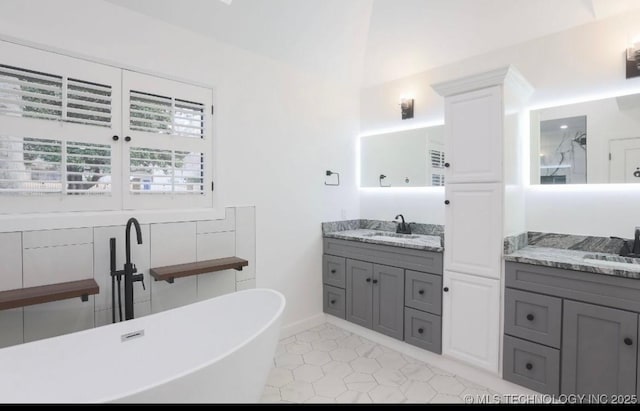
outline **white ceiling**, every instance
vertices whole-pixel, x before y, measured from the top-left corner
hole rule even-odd
[[[229,5],[212,0],[105,0],[112,3],[242,48],[341,80],[365,86],[387,81],[550,34],[639,7],[640,0],[235,0]]]

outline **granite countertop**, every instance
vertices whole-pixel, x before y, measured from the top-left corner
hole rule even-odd
[[[357,241],[367,243],[386,245],[437,252],[443,252],[440,236],[416,234],[395,236],[396,234],[391,232],[379,230],[365,229],[356,229],[343,231],[329,232],[324,234],[325,237]]]
[[[617,258],[616,254],[593,252],[594,251],[544,247],[534,246],[529,245],[514,252],[504,256],[505,261],[516,262],[586,272],[635,279],[640,279],[640,260],[628,258],[625,261],[637,264],[637,271],[632,268],[621,268],[602,265],[594,261],[584,260],[585,256],[592,259],[612,257]]]

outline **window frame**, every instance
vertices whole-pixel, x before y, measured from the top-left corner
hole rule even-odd
[[[218,165],[215,132],[215,118],[212,113],[215,102],[215,88],[183,80],[175,80],[167,76],[88,57],[78,56],[41,46],[9,40],[0,35],[0,53],[3,64],[22,68],[100,84],[111,85],[111,127],[104,127],[61,121],[5,116],[0,115],[0,134],[31,138],[39,138],[108,145],[111,150],[111,195],[84,195],[74,196],[62,194],[56,195],[1,195],[0,222],[8,216],[27,215],[45,215],[49,213],[54,217],[60,216],[59,212],[68,212],[74,215],[86,212],[99,215],[103,212],[125,213],[131,210],[148,211],[153,219],[164,220],[170,215],[180,214],[185,210],[193,210],[203,215],[217,216],[225,211],[219,209],[219,195],[217,190],[212,190]],[[173,82],[187,88],[192,87],[208,90],[204,113],[207,119],[204,191],[205,201],[189,201],[189,195],[175,196],[171,199],[164,198],[159,202],[157,194],[154,201],[139,201],[125,200],[127,190],[125,180],[128,169],[124,154],[125,136],[130,134],[132,138],[138,133],[128,129],[128,121],[124,118],[128,111],[124,106],[125,96],[123,84],[125,72],[152,78],[160,82]],[[119,136],[118,141],[114,141],[113,136]],[[180,92],[174,97],[181,98]]]

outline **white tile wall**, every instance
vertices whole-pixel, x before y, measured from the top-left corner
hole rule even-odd
[[[23,308],[18,308],[16,309],[0,311],[0,348],[8,347],[9,346],[19,344],[24,342],[23,337]]]
[[[236,208],[225,208],[225,219],[204,221],[197,221],[197,234],[210,233],[220,232],[227,231],[234,231],[236,223]]]
[[[111,237],[116,238],[116,270],[122,270],[126,259],[125,236],[125,226],[113,226],[111,227],[95,227],[94,232],[94,277],[100,288],[100,292],[96,297],[96,311],[106,310],[111,308],[111,286],[109,242]],[[136,265],[138,272],[144,275],[146,290],[143,289],[142,284],[138,282],[134,284],[134,302],[147,301],[151,299],[149,270],[150,266],[150,246],[149,225],[141,225],[141,229],[143,244],[137,244],[134,229],[131,234],[131,260]],[[124,292],[124,284],[122,284],[122,292]]]
[[[198,300],[203,300],[234,292],[236,291],[236,287],[235,270],[226,270],[197,276],[197,296]]]
[[[22,288],[22,254],[21,233],[0,233],[0,291],[12,290],[13,289]]]
[[[197,261],[201,261],[226,257],[235,256],[236,243],[234,230],[229,232],[222,232],[202,234],[197,234]],[[197,277],[197,298],[201,300],[210,298],[236,291],[236,270],[225,270],[222,271],[199,275]]]
[[[197,260],[196,222],[185,222],[183,223],[152,224],[150,228],[151,240],[151,268],[192,262]],[[177,278],[173,284],[162,281],[152,281],[151,288],[152,312],[158,312],[188,304],[197,301],[197,282],[196,277]]]
[[[239,281],[236,284],[236,291],[242,291],[240,290],[251,289],[256,288],[256,279],[249,279],[251,280]]]
[[[236,255],[236,233],[232,231],[230,232],[223,232],[203,234],[197,234],[197,261],[201,261],[227,257],[231,257]]]
[[[92,243],[93,239],[92,228],[79,228],[77,229],[41,230],[42,231],[28,231],[24,232],[23,244],[24,248],[33,248],[59,246],[66,245],[83,244]]]
[[[23,287],[30,287],[65,282],[93,278],[93,243],[51,247],[35,248],[25,248],[23,251]]]
[[[151,247],[151,267],[158,267],[186,263],[192,262],[196,261],[197,256],[196,251],[196,222],[182,222],[180,223],[152,224],[150,228],[151,237],[150,241]]]
[[[80,298],[76,298],[48,303],[24,307],[24,341],[28,342],[92,328],[94,327],[94,300],[93,296],[89,296],[88,302],[82,302]]]
[[[151,285],[151,304],[152,312],[156,313],[189,304],[197,301],[197,278],[194,276],[175,279],[174,283],[170,284],[164,281],[153,281]]]
[[[236,256],[247,260],[250,264],[241,271],[236,272],[236,281],[242,281],[256,278],[256,231],[255,233],[256,222],[255,207],[238,207],[236,210]]]
[[[95,311],[95,327],[111,324],[112,320],[111,309]],[[134,314],[135,318],[142,317],[151,314],[151,301],[150,300],[146,301],[140,302],[134,304]],[[116,310],[116,321],[118,321],[119,316]],[[124,304],[122,309],[122,313],[124,317]]]
[[[36,231],[0,234],[0,290],[56,283],[94,277],[100,288],[100,294],[90,297],[87,303],[77,298],[0,312],[0,347],[8,346],[86,329],[111,323],[111,293],[109,239],[114,236],[117,240],[117,268],[122,269],[125,257],[125,226]],[[139,317],[242,289],[255,288],[255,207],[226,208],[225,220],[142,225],[143,244],[138,246],[132,234],[132,260],[144,275],[147,291],[143,291],[139,283],[135,285],[135,316]],[[249,260],[249,267],[245,267],[243,272],[228,270],[175,280],[174,285],[149,279],[149,268],[231,256],[235,255]]]

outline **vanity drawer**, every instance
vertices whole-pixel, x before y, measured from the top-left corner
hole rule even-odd
[[[560,298],[553,297],[516,290],[507,288],[505,295],[505,333],[514,336],[560,349],[561,336],[562,302]]]
[[[323,287],[323,310],[324,312],[335,316],[340,318],[345,319],[345,306],[346,308],[345,299],[345,290],[331,286],[325,285]]]
[[[560,367],[560,354],[559,350],[505,335],[504,340],[504,345],[503,378],[508,381],[527,387],[539,392],[555,395],[559,395]]]
[[[441,315],[442,288],[442,277],[437,275],[429,274],[410,270],[406,270],[405,279],[405,305],[412,308],[428,312],[434,314]]]
[[[345,278],[345,271],[346,259],[343,257],[339,257],[325,254],[323,257],[323,283],[336,287],[345,288],[346,281]]]
[[[405,342],[439,354],[441,353],[441,317],[435,315],[409,308],[405,308],[405,327],[404,325]]]

